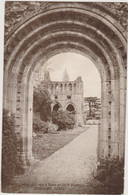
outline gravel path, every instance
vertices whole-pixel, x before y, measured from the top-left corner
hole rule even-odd
[[[18,179],[18,183],[23,183],[21,184],[27,186],[21,189],[17,192],[40,193],[84,193],[88,190],[86,185],[90,177],[90,175],[95,168],[96,167],[97,147],[97,138],[98,130],[97,126],[91,126],[88,130],[82,133],[67,145],[60,149],[50,156],[44,160],[37,163],[34,167],[29,170],[29,172]]]

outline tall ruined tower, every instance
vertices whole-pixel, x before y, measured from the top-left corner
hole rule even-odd
[[[75,114],[76,123],[76,127],[77,126],[85,124],[83,122],[83,82],[81,78],[82,77],[77,77],[76,80],[72,81],[69,80],[69,78],[67,70],[66,69],[63,75],[63,81],[51,81],[49,73],[46,72],[44,78],[45,82],[47,82],[47,86],[49,91],[51,95],[52,103],[52,110],[56,110],[60,109],[64,111],[68,111]]]
[[[69,76],[66,68],[63,75],[63,80],[64,82],[69,81]]]

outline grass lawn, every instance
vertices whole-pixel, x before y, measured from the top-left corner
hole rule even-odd
[[[42,160],[46,158],[59,149],[67,144],[80,134],[85,131],[86,127],[85,128],[79,127],[72,130],[63,131],[59,131],[55,134],[44,134],[41,132],[37,132],[37,136],[34,138],[33,139],[33,154],[34,158],[41,160]]]

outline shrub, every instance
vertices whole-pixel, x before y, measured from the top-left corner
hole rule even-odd
[[[53,111],[52,116],[53,123],[57,125],[58,126],[58,130],[65,129],[63,130],[68,129],[72,129],[74,127],[75,123],[75,115],[70,113],[66,111]]]
[[[49,122],[46,122],[42,120],[41,121],[40,114],[38,113],[34,113],[33,116],[33,128],[34,132],[41,131],[44,133],[55,133],[57,131],[58,127],[57,125],[53,124],[54,123],[47,121]]]
[[[108,158],[101,160],[100,164],[97,170],[96,176],[95,177],[99,183],[98,183],[99,185],[97,187],[98,192],[102,194],[102,193],[111,194],[121,194],[123,193],[124,181],[124,159],[115,158],[107,159]]]
[[[57,125],[50,122],[46,122],[48,123],[48,133],[56,133],[58,129],[58,126]]]
[[[39,113],[33,113],[33,128],[34,132],[39,131],[44,131],[42,132],[47,133],[48,131],[48,123],[44,121],[41,120],[40,115]]]
[[[2,176],[2,186],[6,185],[7,184],[11,181],[14,176],[15,175],[23,172],[23,169],[21,164],[18,159],[17,152],[17,141],[15,133],[15,124],[14,115],[9,116],[9,112],[8,111],[4,109],[3,111],[3,115],[2,140]]]

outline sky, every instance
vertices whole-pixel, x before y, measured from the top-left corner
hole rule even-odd
[[[56,55],[51,58],[46,62],[47,66],[46,66],[47,68],[50,72],[50,76],[52,81],[62,81],[63,79],[63,74],[66,68],[69,75],[69,80],[73,81],[74,80],[79,76],[81,76],[84,84],[84,97],[94,96],[97,97],[101,97],[101,82],[99,73],[97,69],[92,61],[86,57],[82,55],[74,53],[63,53]]]

